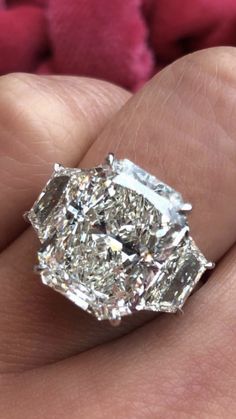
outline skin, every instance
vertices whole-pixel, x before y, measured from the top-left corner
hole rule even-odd
[[[43,77],[15,74],[0,78],[0,212],[1,244],[0,265],[1,290],[0,295],[0,417],[5,419],[152,418],[235,418],[236,404],[235,392],[236,384],[236,308],[236,136],[236,51],[232,48],[218,48],[199,52],[185,57],[163,70],[133,96],[119,88],[104,82],[81,78],[59,77]],[[193,210],[189,217],[192,235],[207,258],[217,262],[217,267],[208,276],[207,281],[186,303],[183,315],[144,313],[124,319],[120,327],[114,329],[106,322],[98,322],[58,294],[41,284],[39,278],[32,273],[38,242],[33,231],[22,221],[22,213],[31,206],[52,171],[52,164],[57,161],[69,166],[90,167],[102,161],[110,150],[119,158],[128,157],[181,192],[185,200],[193,204]]]

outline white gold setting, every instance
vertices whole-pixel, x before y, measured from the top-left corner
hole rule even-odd
[[[128,160],[118,160],[110,153],[104,165],[86,170],[65,168],[59,164],[55,165],[53,174],[27,216],[37,233],[42,245],[38,253],[39,263],[35,270],[40,274],[43,283],[64,295],[84,310],[96,316],[98,320],[109,319],[114,326],[118,324],[123,316],[142,310],[169,312],[173,313],[181,309],[206,269],[212,269],[215,264],[207,261],[190,236],[186,213],[192,209],[191,203],[184,203],[181,195],[169,186]]]

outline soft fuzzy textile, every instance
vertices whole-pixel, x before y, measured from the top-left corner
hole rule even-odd
[[[148,36],[147,29],[140,11],[141,0],[114,0],[110,1],[106,0],[93,1],[83,0],[51,0],[48,15],[50,26],[50,35],[53,54],[52,61],[52,70],[64,73],[88,75],[109,80],[127,87],[133,87],[139,81],[145,80],[150,76],[152,65],[152,56],[145,42]]]
[[[13,71],[24,71],[42,73],[57,73],[83,75],[100,78],[119,84],[132,90],[136,89],[141,85],[158,69],[184,54],[202,48],[218,45],[236,45],[236,0],[197,0],[193,2],[188,0],[64,0],[0,0],[0,75]]]
[[[34,71],[40,63],[42,56],[47,49],[48,41],[46,26],[46,19],[44,13],[40,8],[32,6],[22,6],[7,10],[0,10],[0,74],[17,71]]]

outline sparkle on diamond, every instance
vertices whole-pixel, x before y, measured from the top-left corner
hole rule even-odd
[[[115,160],[112,166],[108,164],[90,170],[66,169],[58,167],[30,212],[29,218],[43,244],[38,254],[40,271],[43,282],[66,296],[83,309],[97,316],[98,319],[118,319],[122,316],[138,310],[149,310],[173,312],[180,308],[205,270],[206,260],[188,236],[187,220],[181,211],[183,201],[180,194],[128,160]]]

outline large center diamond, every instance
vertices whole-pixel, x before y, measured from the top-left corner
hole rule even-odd
[[[43,282],[66,296],[80,307],[93,314],[99,319],[119,320],[121,316],[140,310],[149,310],[174,312],[181,307],[206,268],[206,260],[189,236],[187,220],[183,212],[184,204],[180,194],[128,160],[115,160],[111,163],[90,170],[68,169],[57,165],[54,173],[28,215],[43,245],[38,253],[40,271]]]

